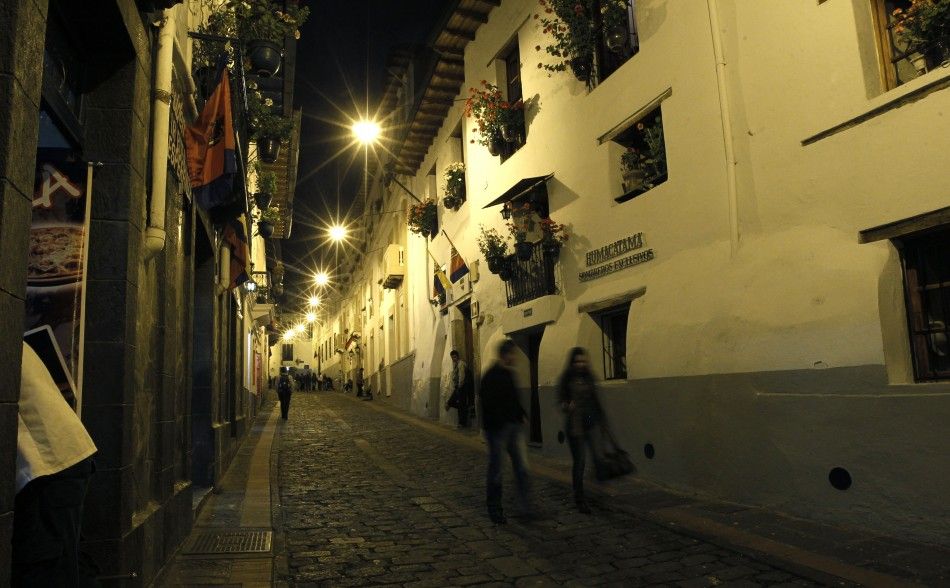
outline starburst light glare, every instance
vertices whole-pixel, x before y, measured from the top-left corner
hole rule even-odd
[[[319,297],[314,295],[309,298],[308,303],[310,307],[315,307],[319,305],[320,303],[320,299]]]
[[[340,225],[335,225],[330,228],[328,232],[331,240],[336,242],[340,242],[345,239],[347,234],[347,230],[344,226]]]
[[[288,341],[292,339],[294,335],[293,331],[289,330],[283,334],[283,340]]]
[[[297,324],[295,327],[295,331],[299,333],[302,333],[305,329],[305,328],[304,324],[300,323],[302,324]]]
[[[380,134],[381,130],[379,124],[373,121],[362,120],[352,124],[352,132],[360,143],[368,145],[376,141]]]
[[[329,275],[325,272],[319,272],[315,277],[315,283],[319,286],[326,286],[329,281]]]
[[[313,323],[316,319],[316,314],[312,312],[308,312],[306,316],[306,321],[309,323]]]

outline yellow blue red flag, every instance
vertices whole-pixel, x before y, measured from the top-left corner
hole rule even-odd
[[[185,133],[188,170],[192,189],[196,202],[204,208],[208,209],[231,202],[233,179],[237,171],[237,167],[230,87],[227,68],[223,67],[221,73],[220,80],[195,123],[187,127]]]

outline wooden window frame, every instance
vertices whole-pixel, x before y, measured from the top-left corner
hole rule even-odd
[[[504,97],[507,102],[513,103],[524,98],[523,90],[520,51],[517,35],[508,46],[499,54],[498,58],[503,65],[502,71],[504,78],[504,84],[500,84],[504,91]],[[524,142],[520,144],[504,142],[500,155],[502,164],[521,148],[527,141],[527,132],[526,123],[523,123],[521,129]],[[512,76],[512,71],[516,71],[517,75]]]
[[[599,1],[596,5],[595,12],[595,27],[602,32],[597,37],[595,52],[596,63],[594,68],[595,78],[594,85],[599,85],[639,52],[639,37],[637,31],[635,11],[635,0],[627,0],[627,16],[626,29],[627,37],[624,49],[621,53],[622,57],[618,57],[608,48],[606,36],[609,31],[604,31],[599,19]]]
[[[629,376],[626,364],[626,353],[627,349],[626,334],[629,323],[630,301],[605,309],[596,313],[595,318],[601,331],[601,339],[604,380],[625,380]],[[622,315],[624,328],[618,333],[614,327],[613,319]],[[622,346],[622,353],[617,353],[616,348]]]

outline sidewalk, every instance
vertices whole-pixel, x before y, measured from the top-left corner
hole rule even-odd
[[[760,508],[684,495],[631,476],[608,484],[590,484],[589,493],[602,510],[621,511],[658,524],[682,534],[751,555],[827,585],[857,584],[867,586],[950,586],[950,549],[879,535],[863,530],[838,527],[795,518]],[[464,430],[408,414],[383,402],[361,403],[469,447],[484,451],[484,443],[479,430]],[[530,452],[530,468],[532,473],[570,486],[570,460],[553,459]]]
[[[231,586],[266,587],[274,585],[274,567],[280,565],[280,535],[272,526],[272,483],[276,485],[276,460],[272,460],[275,437],[280,424],[279,411],[269,393],[261,410],[224,477],[199,508],[199,513],[189,537],[183,542],[177,554],[153,582],[154,586],[226,585]]]

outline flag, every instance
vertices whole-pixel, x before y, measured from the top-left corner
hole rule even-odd
[[[434,272],[434,296],[440,298],[445,299],[446,291],[451,288],[451,283],[441,267],[436,266]]]
[[[230,278],[229,289],[237,288],[250,279],[248,273],[248,247],[246,227],[242,216],[227,221],[224,226],[223,237],[230,250],[230,263],[229,274]]]
[[[452,282],[456,282],[470,272],[469,269],[461,256],[456,249],[452,246],[450,261],[450,277]]]
[[[194,124],[187,127],[185,132],[186,146],[186,156],[191,186],[197,203],[206,210],[230,202],[232,198],[232,184],[237,168],[230,88],[227,67],[221,69],[220,81]]]

